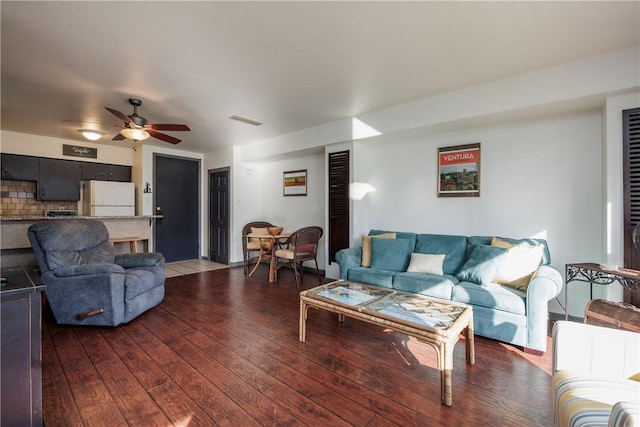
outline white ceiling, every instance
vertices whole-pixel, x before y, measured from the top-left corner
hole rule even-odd
[[[232,145],[246,144],[390,106],[595,55],[640,45],[640,1],[600,2],[577,1],[561,2],[211,2],[48,2],[2,1],[1,6],[1,129],[82,141],[78,128],[94,128],[108,133],[100,142],[110,143],[121,122],[103,108],[107,106],[131,115],[130,96],[144,100],[137,113],[154,123],[186,123],[193,132],[166,132],[184,140],[177,148],[204,153]],[[227,119],[232,113],[264,122],[259,128]],[[167,144],[152,139],[154,145]]]

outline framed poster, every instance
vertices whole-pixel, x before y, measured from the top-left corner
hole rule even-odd
[[[298,170],[296,171],[285,171],[283,174],[283,196],[307,196],[307,170]]]
[[[480,143],[438,148],[438,197],[480,197]]]

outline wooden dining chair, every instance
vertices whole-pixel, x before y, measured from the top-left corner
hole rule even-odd
[[[285,265],[292,265],[295,275],[297,288],[299,288],[303,272],[303,265],[304,261],[314,261],[319,282],[321,285],[322,281],[317,260],[317,256],[319,241],[323,234],[323,229],[318,226],[307,226],[299,229],[293,232],[287,240],[282,244],[282,248],[275,251],[276,263],[276,275],[279,268]]]
[[[259,256],[254,256],[251,254],[259,254],[261,249],[261,241],[257,239],[255,240],[249,240],[247,237],[248,234],[252,232],[252,228],[264,228],[273,226],[271,223],[263,221],[255,221],[247,224],[243,227],[242,234],[243,255],[244,265],[244,273],[248,274],[250,264],[252,260],[257,260]]]

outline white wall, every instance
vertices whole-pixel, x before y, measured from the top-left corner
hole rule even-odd
[[[635,47],[540,70],[358,115],[357,119],[381,132],[381,136],[360,140],[352,144],[352,179],[365,180],[379,190],[352,204],[354,216],[351,239],[354,243],[370,228],[449,233],[544,237],[549,241],[553,264],[564,276],[564,264],[574,262],[603,262],[617,258],[621,247],[620,211],[613,211],[612,231],[607,239],[615,249],[607,255],[605,249],[605,200],[621,201],[620,158],[620,107],[636,103],[637,95],[619,95],[637,91],[640,86],[640,49]],[[438,147],[476,142],[482,143],[481,198],[436,198],[436,156]],[[242,147],[244,157],[254,159],[296,150],[295,141],[305,141],[304,150],[319,144],[330,148],[350,145],[355,138],[348,118]],[[587,286],[571,286],[569,313],[581,317],[589,294]],[[556,312],[564,311],[553,301],[549,307]],[[329,265],[328,272],[335,273]]]
[[[19,133],[3,130],[0,133],[0,152],[6,153],[81,161],[114,164],[130,166],[133,164],[133,158],[134,152],[130,146],[114,146],[98,144],[83,140],[79,141],[48,137],[37,135]],[[66,156],[62,154],[64,144],[71,145],[76,145],[91,148],[97,148],[97,158],[95,159]]]
[[[510,237],[540,237],[548,240],[553,264],[564,276],[564,264],[572,262],[602,262],[602,236],[600,232],[602,220],[601,149],[601,115],[598,111],[578,114],[502,124],[434,135],[417,136],[389,143],[371,144],[368,150],[370,184],[378,190],[368,195],[369,222],[366,228],[462,235],[496,235]],[[440,147],[481,142],[481,198],[437,198],[437,151]],[[586,302],[583,289],[576,288],[570,298],[572,313],[581,316]],[[552,302],[551,311],[562,312],[560,306]]]
[[[602,228],[604,243],[603,248],[603,261],[609,264],[622,266],[624,262],[624,229],[623,164],[622,110],[640,107],[640,91],[626,94],[609,97],[606,102],[603,120],[604,125],[603,134],[603,203],[602,207],[604,220]],[[612,285],[605,287],[595,287],[594,297],[608,299],[622,302],[623,294],[622,286],[617,282]],[[580,285],[570,283],[571,287]]]
[[[263,220],[282,226],[288,231],[311,225],[324,225],[325,211],[325,179],[324,158],[321,153],[265,163],[256,163],[249,161],[243,161],[240,146],[229,150],[222,150],[205,154],[205,171],[225,167],[231,167],[231,211],[230,264],[237,265],[243,260],[241,240],[242,227],[251,221]],[[283,196],[283,173],[286,171],[307,169],[307,196]],[[324,238],[321,243],[321,253],[318,258],[320,268],[324,268]]]
[[[325,222],[325,183],[324,154],[319,154],[311,156],[269,163],[262,166],[260,177],[262,182],[260,194],[262,219],[270,222],[275,225],[284,227],[286,231],[293,231],[302,227],[315,225],[323,227],[325,231],[319,250],[318,263],[322,270],[325,264],[326,230],[323,226]],[[283,171],[307,170],[307,196],[283,196]]]

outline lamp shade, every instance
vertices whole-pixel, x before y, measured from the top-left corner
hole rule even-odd
[[[366,194],[377,190],[374,187],[367,183],[354,182],[350,184],[350,198],[353,200],[359,200],[363,199]]]
[[[121,135],[128,139],[130,139],[136,141],[140,141],[148,139],[150,136],[150,134],[144,130],[140,129],[123,128],[120,132]]]
[[[79,129],[78,131],[87,139],[93,141],[100,139],[104,134],[104,132],[88,129]]]

